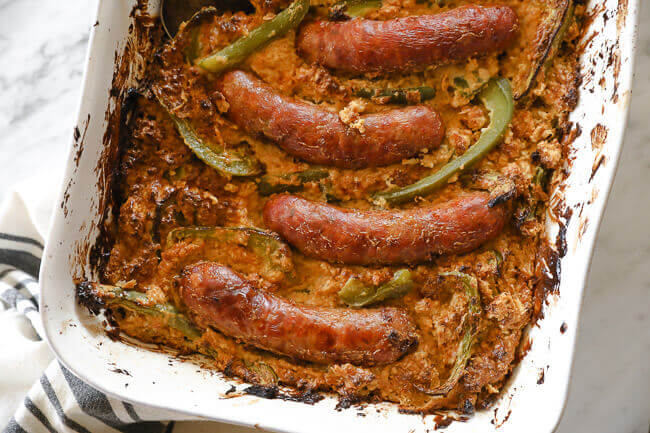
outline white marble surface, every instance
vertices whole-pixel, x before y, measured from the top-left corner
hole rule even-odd
[[[569,400],[558,431],[562,433],[648,433],[650,417],[650,271],[650,81],[650,4],[642,0],[642,7],[635,84],[628,130],[616,181],[600,232],[584,302]],[[48,179],[56,183],[71,138],[89,31],[96,6],[96,0],[0,0],[0,200],[10,185],[38,173],[47,173]],[[253,431],[240,428],[218,426],[213,423],[201,423],[199,431]],[[5,426],[6,420],[0,419],[0,426]],[[0,371],[0,382],[6,373]]]

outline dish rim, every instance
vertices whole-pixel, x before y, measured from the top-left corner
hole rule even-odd
[[[67,347],[62,347],[63,340],[57,337],[56,319],[52,318],[51,298],[57,291],[50,287],[50,274],[56,274],[51,269],[52,258],[60,240],[55,234],[65,218],[58,208],[51,220],[49,233],[44,252],[40,278],[42,282],[41,311],[46,340],[58,359],[76,375],[91,385],[116,398],[134,403],[166,410],[172,409],[185,414],[202,417],[206,416],[219,421],[244,425],[251,425],[238,418],[208,414],[203,410],[189,410],[181,408],[172,408],[168,405],[158,404],[154,401],[135,398],[126,392],[120,392],[113,388],[106,387],[103,383],[88,375],[71,354]],[[571,340],[566,358],[569,372],[574,358],[577,324],[597,232],[601,222],[605,206],[612,187],[616,169],[623,145],[623,134],[629,111],[629,96],[626,96],[625,107],[619,111],[619,120],[621,124],[613,138],[608,138],[607,145],[613,148],[613,152],[609,154],[609,162],[599,174],[601,188],[598,196],[591,208],[591,231],[594,235],[583,237],[580,246],[584,264],[577,275],[578,288],[577,304],[573,313],[573,328],[569,336]],[[629,44],[631,48],[622,55],[628,55],[624,62],[626,69],[619,79],[626,91],[631,89],[637,26],[639,1],[633,0],[628,5],[628,9],[626,29],[632,28]],[[86,112],[83,108],[91,81],[89,66],[93,56],[96,30],[92,28],[86,58],[82,90],[78,111],[79,124],[86,120]],[[67,164],[66,173],[59,196],[59,203],[63,200],[70,180],[76,177],[74,147],[71,143],[69,150],[69,158]],[[569,386],[570,373],[567,373],[561,392],[561,403],[551,423],[546,423],[551,429],[539,431],[553,431],[557,427],[565,407]],[[276,424],[262,424],[264,428],[287,432],[302,431],[288,429]],[[101,19],[100,13],[107,0],[99,0],[97,7],[96,18]],[[459,423],[453,423],[448,431],[456,430]],[[278,402],[285,407],[291,402]],[[72,307],[78,310],[78,306]]]

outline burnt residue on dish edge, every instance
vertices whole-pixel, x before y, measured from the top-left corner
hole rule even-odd
[[[112,244],[111,237],[113,222],[117,220],[121,198],[118,186],[120,175],[119,162],[124,140],[128,137],[132,110],[138,86],[141,85],[148,64],[154,56],[155,50],[163,36],[162,30],[157,26],[153,25],[154,19],[146,13],[148,6],[148,0],[139,0],[130,14],[133,19],[124,49],[121,53],[115,52],[115,69],[109,94],[109,107],[105,114],[105,121],[108,126],[102,140],[103,150],[94,170],[97,181],[96,189],[100,192],[96,211],[100,216],[97,228],[99,234],[93,242],[87,240],[77,245],[75,254],[71,261],[74,266],[75,283],[90,278],[84,270],[89,263],[93,275],[99,275],[106,264]]]

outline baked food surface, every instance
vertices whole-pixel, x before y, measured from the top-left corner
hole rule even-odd
[[[206,365],[264,387],[287,385],[304,392],[332,391],[349,401],[391,401],[407,411],[428,412],[438,409],[456,409],[467,413],[488,406],[499,392],[526,347],[525,328],[534,322],[543,300],[548,243],[544,231],[551,185],[567,156],[568,115],[577,103],[577,45],[584,6],[570,2],[472,1],[420,2],[405,0],[387,0],[352,17],[353,5],[313,3],[300,23],[219,72],[202,61],[252,33],[291,5],[282,1],[253,1],[253,13],[223,13],[206,8],[182,27],[175,39],[161,38],[124,126],[127,134],[119,153],[117,191],[119,210],[110,230],[111,249],[100,283],[82,282],[77,290],[83,303],[108,309],[112,325],[131,337],[206,356]],[[489,144],[472,164],[462,164],[435,187],[406,194],[403,188],[434,175],[474,149],[475,144]],[[504,133],[488,141],[502,116]]]

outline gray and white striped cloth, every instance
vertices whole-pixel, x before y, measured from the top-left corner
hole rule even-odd
[[[210,422],[175,422],[170,419],[188,419],[180,414],[172,414],[145,407],[135,406],[108,396],[83,382],[54,358],[42,336],[42,326],[38,311],[39,287],[37,280],[45,233],[53,198],[58,195],[52,191],[45,191],[42,182],[34,184],[27,183],[10,194],[0,209],[0,427],[3,433],[62,432],[94,433],[115,432],[248,432],[253,430]]]

